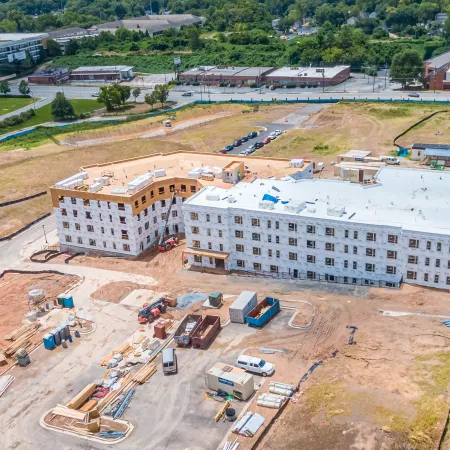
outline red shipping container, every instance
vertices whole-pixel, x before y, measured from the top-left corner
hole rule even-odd
[[[164,320],[159,320],[154,326],[154,336],[157,338],[164,340],[166,337],[166,321]]]

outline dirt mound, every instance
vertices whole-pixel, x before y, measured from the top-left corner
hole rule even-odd
[[[107,284],[102,286],[90,295],[92,299],[106,301],[112,303],[119,303],[132,292],[139,289],[144,289],[151,290],[151,286],[127,281],[120,281],[118,282],[111,282]]]

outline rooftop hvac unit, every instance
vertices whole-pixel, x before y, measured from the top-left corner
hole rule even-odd
[[[314,206],[310,206],[307,208],[307,212],[311,213],[315,213],[316,211],[316,207]]]
[[[94,183],[89,186],[89,192],[97,192],[101,190],[103,186],[99,183]]]
[[[236,203],[237,200],[236,200],[234,196],[230,195],[229,195],[227,199],[227,202],[230,203]]]
[[[189,171],[188,174],[188,178],[191,179],[196,179],[200,178],[201,172],[195,171]]]
[[[211,201],[219,201],[220,199],[220,195],[216,193],[211,192],[206,194],[206,200]]]
[[[275,203],[271,201],[265,200],[261,200],[259,203],[259,208],[264,209],[273,210],[275,205]]]
[[[345,212],[345,207],[333,206],[331,206],[327,208],[327,215],[337,217],[341,217]]]
[[[297,213],[298,213],[304,209],[305,209],[306,205],[305,201],[300,203],[293,203],[289,204],[289,203],[284,205],[284,210],[288,212]]]
[[[155,177],[161,177],[166,176],[166,169],[164,168],[160,169],[157,169],[153,171]]]
[[[303,167],[304,163],[304,159],[292,159],[289,164],[290,167],[294,167],[299,168]]]
[[[87,172],[80,172],[82,173],[78,173],[59,182],[54,185],[58,188],[64,188],[64,185],[72,181],[80,179],[83,180],[87,179],[89,176]]]

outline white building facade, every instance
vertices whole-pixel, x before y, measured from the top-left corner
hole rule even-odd
[[[443,179],[429,171],[386,168],[381,171],[378,185],[367,187],[331,180],[308,180],[295,183],[266,180],[258,180],[250,186],[236,186],[226,192],[217,188],[206,188],[187,200],[183,207],[189,263],[197,266],[269,274],[282,278],[322,280],[341,283],[397,287],[402,281],[432,287],[450,289],[450,225],[446,225],[447,206],[443,204],[441,214],[438,210],[434,217],[427,217],[429,211],[425,202]],[[405,174],[405,189],[411,190],[410,195],[396,193],[393,181]],[[262,200],[262,195],[268,189],[274,194],[279,193],[280,200],[273,202]],[[420,181],[424,174],[436,183],[420,188]],[[208,256],[208,251],[223,252],[223,261]],[[339,199],[342,203],[334,207],[332,201]],[[383,203],[386,210],[376,204],[376,200]],[[417,208],[416,203],[423,204],[423,210]],[[442,187],[450,182],[448,175]]]
[[[0,62],[4,63],[24,60],[26,57],[26,53],[29,53],[35,60],[39,59],[40,53],[42,46],[42,40],[48,38],[48,34],[44,33],[0,33]]]

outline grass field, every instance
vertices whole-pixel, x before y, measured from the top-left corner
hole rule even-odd
[[[51,122],[55,120],[51,114],[51,103],[40,108],[36,109],[36,115],[27,121],[19,125],[10,128],[6,131],[8,132],[41,124],[47,122]],[[72,104],[77,115],[90,112],[99,109],[100,109],[104,106],[95,100],[83,99],[75,100],[70,100]]]
[[[9,97],[4,98],[0,97],[0,116],[22,108],[32,103],[34,98],[7,98]]]

